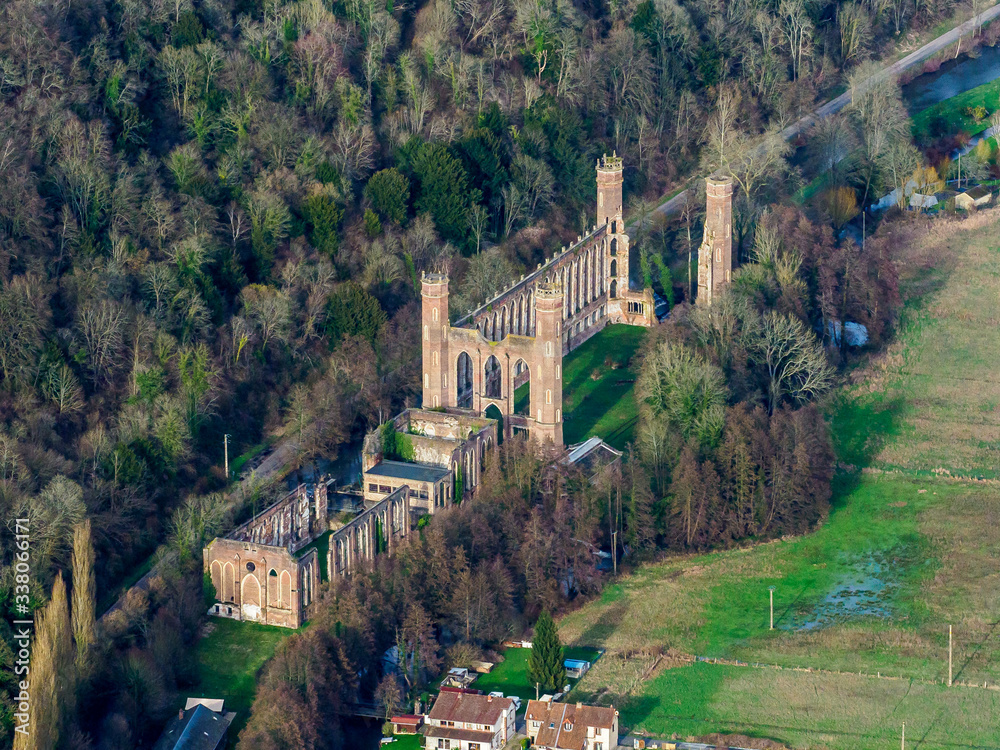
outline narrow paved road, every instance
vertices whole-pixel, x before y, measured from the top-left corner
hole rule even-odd
[[[897,76],[906,70],[926,60],[1000,15],[1000,4],[993,6],[951,30],[943,34],[922,47],[876,73],[861,86],[862,90],[891,76]],[[781,131],[782,138],[790,140],[812,127],[820,120],[842,110],[851,102],[852,94],[848,91],[818,107],[814,112],[801,118]],[[679,212],[687,202],[690,191],[685,190],[654,209],[654,214],[671,216]]]

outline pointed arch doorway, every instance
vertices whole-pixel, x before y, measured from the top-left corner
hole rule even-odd
[[[498,445],[503,443],[504,435],[504,420],[502,412],[495,404],[490,404],[485,410],[483,415],[488,418],[497,420],[498,424],[497,429],[498,441]]]

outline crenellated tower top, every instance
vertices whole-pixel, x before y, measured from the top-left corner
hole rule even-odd
[[[602,226],[614,220],[623,211],[623,160],[613,152],[612,156],[603,155],[597,162],[596,169],[597,193],[597,227]]]

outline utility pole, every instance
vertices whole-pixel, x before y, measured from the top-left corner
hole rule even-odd
[[[613,574],[616,578],[617,574],[617,547],[616,543],[617,531],[612,532],[612,546],[613,568]]]
[[[224,457],[225,473],[226,481],[228,484],[229,478],[228,448],[228,434],[224,434]]]
[[[539,689],[540,683],[538,682],[536,682],[536,701],[539,700]]]
[[[953,664],[952,660],[953,652],[952,625],[949,625],[949,639],[948,662],[948,687],[952,686],[953,682],[953,671],[952,673]]]
[[[773,595],[776,587],[772,585],[773,586],[769,586],[770,602],[770,630],[774,630],[773,621]]]
[[[901,746],[901,750],[905,750],[905,722],[903,722],[902,725]]]

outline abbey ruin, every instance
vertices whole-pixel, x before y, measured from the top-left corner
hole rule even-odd
[[[621,158],[604,156],[597,164],[597,223],[587,235],[538,266],[536,270],[453,324],[449,323],[448,278],[441,274],[426,274],[422,281],[423,407],[464,410],[496,420],[504,437],[525,433],[540,444],[563,448],[562,358],[611,322],[649,327],[655,323],[652,290],[632,291],[629,281],[629,237],[625,231],[622,200],[623,166]],[[516,413],[515,389],[529,382],[529,397],[526,413]]]
[[[622,200],[623,160],[604,156],[597,164],[597,223],[595,228],[477,309],[451,324],[448,276],[430,273],[422,276],[422,408],[409,408],[366,436],[362,453],[362,489],[355,492],[359,513],[345,524],[329,509],[328,482],[300,486],[224,538],[215,539],[204,551],[204,563],[217,593],[212,615],[296,628],[306,620],[324,570],[326,577],[346,576],[407,538],[415,515],[434,514],[479,488],[488,455],[506,438],[523,435],[543,446],[563,453],[562,358],[607,325],[617,323],[649,327],[656,323],[652,290],[632,291],[629,279],[630,240],[624,225]],[[709,304],[732,278],[732,180],[713,177],[708,179],[705,231],[699,254],[698,304]],[[599,454],[612,461],[620,454],[594,437],[562,456],[563,462],[585,462]],[[527,383],[527,395],[516,405],[515,391]],[[328,535],[323,552],[316,541]]]

